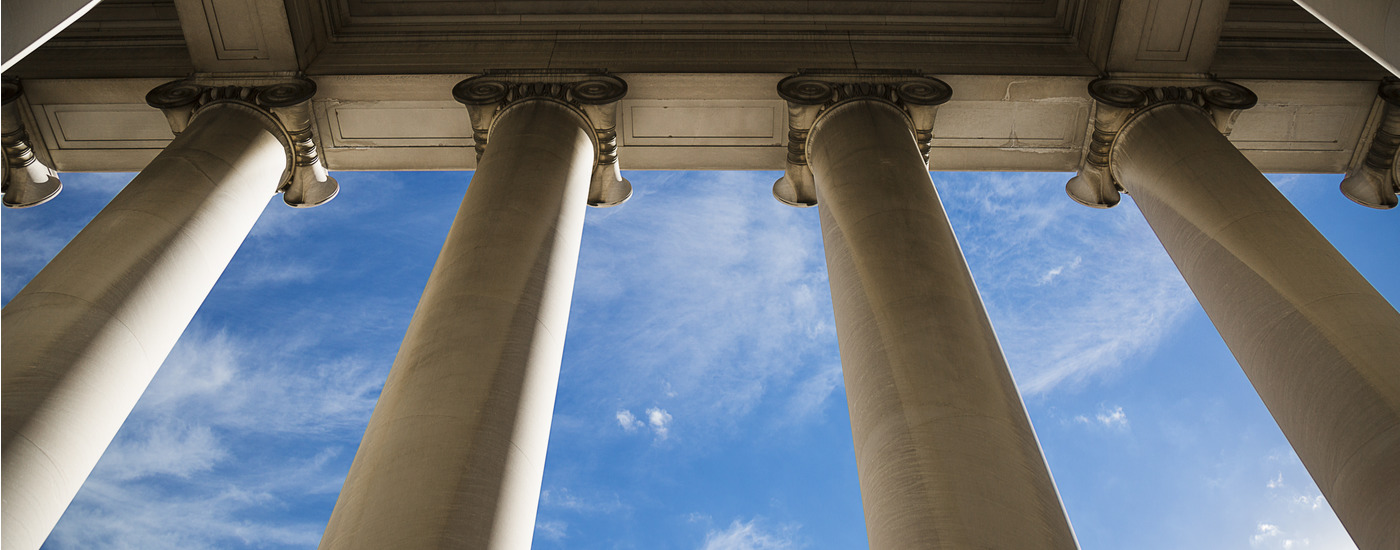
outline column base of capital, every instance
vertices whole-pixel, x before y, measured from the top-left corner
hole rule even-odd
[[[1378,209],[1391,209],[1400,204],[1400,186],[1392,174],[1379,171],[1370,167],[1365,167],[1342,180],[1340,187],[1341,192],[1349,199],[1361,205]]]
[[[35,161],[28,166],[18,168],[8,167],[5,176],[3,199],[3,206],[10,208],[25,208],[41,205],[56,197],[62,191],[62,185],[60,179],[53,175],[47,167]]]
[[[607,208],[620,205],[630,199],[633,193],[633,188],[631,182],[620,175],[620,169],[616,163],[609,164],[597,164],[594,169],[588,195],[588,207]]]

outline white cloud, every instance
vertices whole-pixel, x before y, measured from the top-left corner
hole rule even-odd
[[[794,421],[800,421],[821,413],[828,398],[843,381],[840,363],[833,363],[827,365],[808,378],[798,383],[788,402],[788,419]]]
[[[541,521],[536,524],[535,529],[538,534],[551,541],[560,541],[567,537],[567,523],[560,521]]]
[[[1260,522],[1256,528],[1256,533],[1250,537],[1250,545],[1255,548],[1276,548],[1284,550],[1290,550],[1310,547],[1310,539],[1305,537],[1299,538],[1284,531],[1278,526],[1270,523]]]
[[[1106,410],[1102,411],[1095,416],[1096,420],[1105,427],[1120,429],[1126,429],[1129,424],[1127,417],[1120,405],[1111,411]]]
[[[1310,496],[1300,495],[1293,498],[1293,503],[1303,508],[1310,510],[1318,510],[1327,504],[1323,495],[1319,494]]]
[[[781,533],[770,533],[760,528],[757,524],[757,520],[752,520],[746,523],[736,520],[725,530],[712,530],[708,532],[701,550],[789,550],[799,548],[793,537],[796,527],[784,528]]]
[[[1279,528],[1275,525],[1260,522],[1257,526],[1257,533],[1251,537],[1251,545],[1256,546],[1269,539],[1276,538],[1280,533]]]
[[[657,440],[666,440],[669,436],[671,423],[673,419],[672,415],[664,409],[656,407],[646,409],[645,414],[646,421],[639,419],[629,410],[625,409],[619,410],[614,414],[619,425],[628,433],[633,433],[643,427],[649,427]]]
[[[1290,509],[1297,509],[1313,511],[1325,508],[1330,509],[1324,496],[1320,493],[1309,479],[1303,488],[1295,488],[1284,482],[1283,473],[1280,471],[1265,484],[1268,489],[1274,490],[1276,498],[1281,498],[1290,504]],[[1298,463],[1296,455],[1289,453],[1286,458],[1291,462]],[[1284,457],[1271,457],[1272,460],[1282,460]]]
[[[269,515],[268,511],[295,509],[308,499],[331,498],[341,487],[350,453],[341,451],[345,441],[358,441],[384,373],[352,358],[321,357],[281,342],[289,335],[277,332],[267,339],[207,330],[197,323],[186,331],[50,538],[52,548],[126,547],[142,549],[315,546],[325,525],[319,521]]]
[[[629,410],[620,410],[616,412],[616,418],[620,426],[626,431],[630,433],[635,431],[644,425],[644,423],[636,418],[634,414]]]
[[[258,518],[267,512],[288,508],[288,497],[316,490],[313,480],[326,474],[316,461],[288,461],[282,466],[268,466],[262,476],[231,478],[212,483],[200,481],[173,484],[155,474],[138,480],[121,480],[105,474],[102,465],[89,479],[54,531],[44,548],[140,548],[145,550],[225,548],[233,546],[266,547],[314,547],[319,540],[324,524],[312,521]]]
[[[673,417],[665,410],[654,407],[647,410],[648,423],[655,434],[658,440],[666,440],[669,436],[669,427]]]
[[[1091,418],[1086,415],[1075,415],[1074,420],[1079,423],[1089,425],[1096,425],[1105,428],[1122,431],[1128,429],[1130,425],[1129,419],[1121,406],[1117,406],[1110,409],[1101,405],[1100,411]]]
[[[3,274],[0,278],[0,295],[7,301],[11,298],[61,250],[120,190],[132,178],[134,174],[109,173],[105,174],[63,174],[64,189],[59,197],[40,208],[26,209],[4,209],[0,216],[0,238],[3,242]]]
[[[1263,498],[1253,506],[1248,507],[1249,513],[1254,519],[1254,532],[1250,537],[1250,546],[1263,550],[1281,550],[1311,548],[1320,548],[1330,550],[1355,549],[1355,545],[1339,522],[1327,501],[1317,488],[1296,454],[1286,447],[1268,455],[1264,462],[1265,472],[1273,471],[1260,494]]]
[[[947,175],[935,174],[937,185],[1022,393],[1042,395],[1064,384],[1078,384],[1123,366],[1133,357],[1151,353],[1167,334],[1178,326],[1194,299],[1160,244],[1130,200],[1111,210],[1088,209],[1073,203],[1062,192],[1068,174],[997,174],[958,175],[958,182],[947,182]]]
[[[1078,267],[1082,262],[1082,257],[1076,256],[1069,264],[1061,265],[1055,267],[1045,272],[1038,281],[1038,285],[1043,285],[1048,284],[1067,269],[1073,269]]]
[[[355,357],[314,357],[315,350],[302,350],[291,345],[292,335],[270,334],[256,337],[232,335],[226,331],[211,332],[197,324],[186,331],[162,367],[133,413],[181,417],[231,429],[291,433],[319,433],[352,426],[363,426],[384,382],[384,367]],[[311,352],[313,357],[301,356],[302,352]]]
[[[685,175],[665,175],[638,189],[626,208],[590,212],[575,285],[574,318],[600,317],[623,331],[574,331],[569,335],[575,379],[589,387],[575,390],[625,398],[665,399],[666,413],[695,420],[686,429],[724,438],[757,407],[787,402],[801,382],[819,375],[822,368],[837,361],[834,331],[826,303],[829,299],[816,212],[782,205],[770,196],[773,174],[711,172]],[[605,399],[578,416],[614,415]],[[765,415],[773,424],[786,421],[785,414]],[[663,186],[683,187],[683,191],[656,192]]]
[[[311,282],[321,275],[323,270],[307,263],[303,263],[283,257],[271,255],[257,262],[246,263],[241,270],[237,281],[233,281],[238,288],[266,289],[289,283],[304,283]]]
[[[129,480],[154,475],[165,475],[187,478],[193,473],[211,469],[215,464],[228,456],[227,449],[208,426],[187,424],[177,419],[161,418],[142,426],[134,426],[127,430],[136,432],[133,436],[117,440],[108,449],[102,459],[111,477],[117,480]]]
[[[576,494],[567,487],[559,487],[542,490],[540,497],[540,505],[544,508],[554,509],[586,514],[604,514],[617,512],[627,508],[616,494],[605,496],[594,494],[583,496]]]

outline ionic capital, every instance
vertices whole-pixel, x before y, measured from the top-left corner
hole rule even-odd
[[[852,101],[868,100],[889,103],[906,114],[911,130],[927,165],[937,107],[951,98],[952,89],[941,80],[911,72],[803,72],[780,80],[777,89],[778,95],[788,103],[788,153],[784,176],[775,182],[773,192],[775,198],[786,204],[799,207],[814,207],[817,202],[815,185],[806,155],[809,137],[823,115],[838,105]]]
[[[23,92],[18,81],[7,79],[3,82],[3,114],[0,119],[5,164],[3,168],[3,181],[0,185],[4,207],[19,208],[32,207],[51,200],[61,191],[62,185],[54,170],[42,163],[35,155],[24,125],[19,100]]]
[[[1245,87],[1230,82],[1213,81],[1193,86],[1147,86],[1131,84],[1117,80],[1101,78],[1091,82],[1088,87],[1089,95],[1097,101],[1091,138],[1085,158],[1077,174],[1066,184],[1066,192],[1077,202],[1094,208],[1109,208],[1119,203],[1123,189],[1113,174],[1113,145],[1118,136],[1138,115],[1160,106],[1185,104],[1197,107],[1212,120],[1219,131],[1228,136],[1240,111],[1255,106],[1258,97]]]
[[[1378,92],[1382,104],[1380,121],[1372,138],[1365,158],[1361,164],[1350,171],[1340,185],[1342,193],[1354,202],[1371,208],[1384,209],[1394,208],[1400,201],[1400,167],[1396,167],[1400,156],[1400,81],[1390,80],[1380,84]]]
[[[491,131],[497,118],[511,106],[526,101],[553,101],[563,104],[581,115],[594,130],[597,159],[588,196],[588,205],[595,207],[612,207],[624,202],[632,195],[632,186],[620,173],[617,138],[617,104],[627,93],[627,83],[621,79],[602,71],[522,71],[493,71],[461,81],[451,90],[455,99],[466,106],[472,123],[476,153],[478,162],[488,146]]]
[[[287,168],[278,187],[288,205],[294,207],[314,207],[329,201],[338,193],[339,187],[335,179],[329,176],[317,148],[312,117],[311,99],[316,94],[316,83],[302,76],[282,81],[256,85],[210,85],[187,79],[169,82],[150,91],[146,97],[147,104],[163,111],[174,133],[179,136],[206,108],[217,105],[236,105],[264,115],[270,129],[280,136],[287,153]]]

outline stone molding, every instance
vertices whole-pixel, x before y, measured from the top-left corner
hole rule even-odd
[[[56,197],[63,188],[55,172],[36,157],[20,111],[19,99],[23,94],[23,89],[17,80],[6,79],[3,83],[3,120],[0,124],[0,130],[5,164],[3,168],[3,181],[0,185],[0,190],[3,194],[3,206],[13,208],[25,208],[42,204]]]
[[[1400,162],[1400,81],[1390,79],[1381,83],[1378,89],[1378,95],[1381,102],[1381,120],[1370,141],[1364,161],[1348,173],[1339,186],[1347,198],[1364,206],[1380,209],[1390,209],[1400,204],[1400,170],[1397,166]]]
[[[145,98],[148,105],[163,110],[173,134],[180,135],[203,110],[215,105],[236,105],[264,115],[270,128],[277,132],[287,151],[288,167],[278,187],[287,205],[294,207],[313,207],[328,202],[338,194],[338,182],[328,174],[317,147],[312,116],[311,100],[316,94],[316,83],[303,76],[281,81],[257,85],[210,85],[187,79],[168,82],[150,91]]]
[[[1119,203],[1124,190],[1114,176],[1112,152],[1114,141],[1122,130],[1138,115],[1163,105],[1186,104],[1199,108],[1207,115],[1222,134],[1228,136],[1241,111],[1253,107],[1257,102],[1257,96],[1247,88],[1231,82],[1210,81],[1190,86],[1162,86],[1138,85],[1111,78],[1100,78],[1089,83],[1087,92],[1098,103],[1092,121],[1092,135],[1079,171],[1066,185],[1066,192],[1077,202],[1095,208],[1109,208]]]
[[[466,106],[471,120],[477,160],[481,158],[489,144],[491,130],[500,115],[513,105],[528,101],[554,101],[569,108],[584,118],[592,129],[597,156],[588,198],[589,207],[610,207],[624,203],[633,194],[630,182],[621,176],[618,160],[618,102],[624,98],[628,89],[626,81],[601,70],[551,71],[547,70],[513,70],[509,71],[491,71],[459,82],[452,90],[454,99]]]
[[[928,163],[937,106],[947,102],[952,96],[952,88],[943,81],[914,72],[872,72],[804,71],[779,81],[777,94],[788,103],[788,151],[784,176],[778,179],[773,186],[773,194],[780,202],[797,207],[811,207],[817,204],[815,184],[807,159],[807,145],[812,132],[823,115],[838,105],[853,101],[880,101],[893,105],[905,114],[925,163]]]

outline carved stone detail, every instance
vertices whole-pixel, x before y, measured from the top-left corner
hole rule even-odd
[[[621,176],[618,160],[617,105],[627,92],[626,81],[602,71],[520,71],[491,71],[459,82],[452,90],[454,99],[466,106],[472,123],[476,154],[478,162],[488,146],[490,133],[497,116],[513,103],[534,100],[551,100],[567,105],[583,116],[593,128],[598,154],[588,198],[589,207],[612,207],[624,202],[633,194],[630,182]]]
[[[1400,158],[1400,81],[1388,80],[1380,85],[1378,94],[1382,102],[1381,120],[1372,138],[1364,161],[1349,173],[1339,187],[1345,196],[1361,205],[1379,209],[1395,208],[1400,202],[1400,169],[1396,167]]]
[[[63,188],[55,172],[36,157],[22,119],[18,100],[24,91],[18,81],[7,79],[3,83],[3,114],[0,129],[5,164],[3,168],[3,181],[0,185],[4,207],[21,208],[36,206],[55,198]]]
[[[147,104],[163,111],[174,133],[179,135],[201,111],[212,105],[223,103],[238,104],[264,113],[283,136],[283,141],[287,148],[289,168],[278,187],[287,205],[294,207],[314,207],[329,201],[338,194],[339,186],[335,179],[329,176],[317,148],[310,101],[316,92],[316,84],[309,79],[299,77],[292,80],[257,86],[239,85],[212,86],[187,79],[169,82],[150,91],[146,97]]]
[[[837,104],[857,100],[876,100],[891,103],[906,113],[920,151],[927,165],[933,135],[932,131],[937,107],[951,98],[952,89],[941,80],[911,72],[804,72],[780,80],[777,89],[779,96],[788,102],[788,151],[785,175],[774,183],[773,194],[780,202],[799,207],[811,207],[817,204],[815,185],[807,160],[807,141],[811,130],[821,115]]]
[[[1077,174],[1066,184],[1066,192],[1077,202],[1095,208],[1109,208],[1119,203],[1124,189],[1115,180],[1111,170],[1111,154],[1113,142],[1129,120],[1141,113],[1158,106],[1170,104],[1191,104],[1201,109],[1210,117],[1219,131],[1228,137],[1240,112],[1257,104],[1257,96],[1247,88],[1230,82],[1216,81],[1196,86],[1141,86],[1110,79],[1101,78],[1091,82],[1088,87],[1089,94],[1098,103],[1093,122],[1093,129],[1085,158]]]

